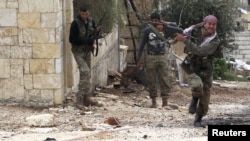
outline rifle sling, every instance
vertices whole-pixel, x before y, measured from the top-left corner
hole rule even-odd
[[[95,58],[98,54],[98,50],[99,46],[98,43],[98,39],[95,40],[96,44],[96,51],[94,55],[94,48],[92,51],[93,56],[95,56]]]
[[[153,25],[149,24],[148,24],[150,28],[155,32],[153,33],[156,33],[158,37],[160,37],[163,41],[167,42],[167,39],[156,29]]]

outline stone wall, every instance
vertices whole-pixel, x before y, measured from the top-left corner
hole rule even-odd
[[[136,60],[135,59],[138,48],[139,49],[141,33],[142,32],[141,29],[138,28],[138,24],[139,22],[136,16],[136,14],[131,7],[128,7],[127,11],[128,17],[125,18],[125,22],[126,26],[121,29],[121,38],[125,40],[125,43],[128,47],[126,61],[129,64],[134,64]],[[150,0],[134,0],[134,3],[141,17],[143,17],[143,19],[147,19],[147,17],[149,21],[149,17],[152,11],[152,9],[156,9],[155,8],[154,2],[156,2],[159,0],[154,1]],[[130,26],[129,23],[129,19],[130,21]],[[134,41],[133,39],[134,37]],[[122,69],[121,71],[123,71]]]
[[[69,29],[71,23],[73,19],[73,13],[72,4],[73,0],[0,0],[0,83],[0,101],[20,102],[26,104],[41,105],[45,106],[49,105],[62,104],[65,95],[72,91],[73,88],[77,87],[78,81],[78,69],[71,52],[71,46],[68,41]],[[104,72],[108,69],[113,69],[117,68],[117,64],[111,64],[117,60],[117,48],[116,46],[117,32],[108,35],[107,40],[110,40],[109,45],[101,45],[98,57],[95,57],[92,62],[92,68],[100,69],[101,64],[107,64],[108,61],[110,65],[105,65]],[[95,84],[105,85],[107,82],[107,73],[102,73],[93,78]],[[92,74],[100,71],[93,69]],[[107,55],[107,52],[113,52],[113,54]]]
[[[62,6],[62,0],[1,0],[0,3],[0,69],[0,94],[0,99],[12,99],[15,101],[25,101],[45,103],[49,105],[61,103],[63,98],[63,87],[64,83],[63,78],[63,45]]]
[[[240,60],[245,62],[249,64],[250,64],[250,47],[249,49],[250,41],[249,43],[250,37],[250,33],[249,31],[245,31],[243,32],[239,32],[235,33],[235,43],[239,45],[239,48],[238,49],[233,51],[232,56],[234,58],[238,60]]]

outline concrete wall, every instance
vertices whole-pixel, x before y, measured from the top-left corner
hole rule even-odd
[[[0,83],[0,101],[4,101],[19,102],[24,104],[37,105],[41,105],[45,106],[49,105],[62,104],[63,101],[66,94],[72,91],[72,89],[77,87],[78,81],[78,69],[71,52],[71,46],[68,41],[69,28],[73,18],[72,0],[0,0]],[[117,69],[118,67],[116,63],[118,52],[116,41],[118,36],[116,30],[115,32],[107,36],[108,45],[101,45],[98,57],[93,58],[92,63],[93,72],[92,70],[94,84],[106,85],[107,81],[107,69]],[[109,51],[113,54],[108,54]]]
[[[249,48],[250,42],[250,33],[249,31],[245,31],[243,32],[236,32],[235,35],[235,43],[239,45],[239,48],[237,50],[233,51],[233,52],[232,56],[236,59],[243,61],[249,64],[250,64],[250,46]]]

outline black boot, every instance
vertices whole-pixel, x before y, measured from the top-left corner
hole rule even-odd
[[[76,101],[76,107],[81,110],[85,109],[84,108],[83,101],[83,96],[79,94],[77,94],[76,97],[77,98]]]
[[[85,98],[83,100],[83,105],[86,106],[93,106],[102,107],[103,105],[103,104],[96,102],[98,101],[92,100],[89,96],[85,96]]]
[[[154,98],[151,98],[152,102],[152,106],[151,104],[150,108],[157,108],[157,106],[156,97],[152,97]]]
[[[202,124],[202,118],[203,116],[199,114],[196,114],[195,117],[194,123],[194,127],[203,127],[204,129],[205,125]]]
[[[198,100],[200,100],[196,97],[192,97],[192,98],[189,108],[189,113],[194,114],[196,112]]]

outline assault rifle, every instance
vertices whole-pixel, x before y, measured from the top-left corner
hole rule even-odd
[[[183,29],[179,27],[178,26],[176,23],[172,22],[170,24],[155,22],[148,21],[150,22],[143,22],[145,23],[149,23],[147,24],[152,26],[150,27],[156,32],[155,30],[156,29],[151,27],[155,26],[153,25],[162,24],[164,28],[163,34],[164,32],[164,36],[166,39],[170,38],[174,39],[175,35],[175,33],[185,34],[183,33]],[[159,32],[158,30],[157,32]]]
[[[170,44],[175,44],[176,42],[175,38],[175,34],[178,33],[183,34],[185,36],[192,37],[189,35],[184,34],[184,30],[176,25],[175,23],[165,24],[166,23],[151,22],[147,22],[148,25],[154,32],[156,34],[164,41]],[[156,24],[163,24],[164,30],[163,32],[165,34],[163,35],[156,29],[154,25]],[[172,53],[174,56],[182,61],[183,61],[183,59],[172,51]]]
[[[86,59],[90,51],[91,51],[94,56],[97,56],[98,54],[98,47],[99,49],[98,39],[104,38],[105,37],[101,34],[101,30],[100,26],[101,26],[103,21],[106,16],[106,12],[104,12],[104,14],[101,18],[96,25],[94,33],[92,37],[90,38],[93,39],[95,41],[96,45],[96,51],[94,55],[94,49],[93,45],[89,47],[89,48],[86,55],[85,54],[85,59]],[[97,28],[100,28],[98,31]],[[106,43],[106,40],[105,41]]]

